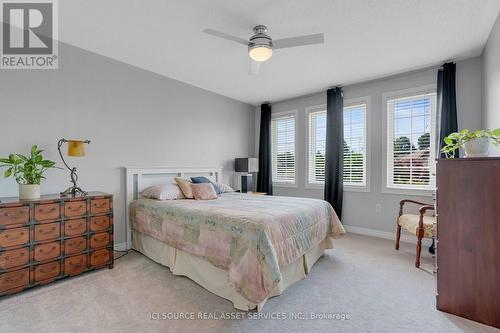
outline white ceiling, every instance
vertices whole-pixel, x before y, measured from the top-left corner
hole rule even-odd
[[[480,54],[500,9],[500,0],[246,0],[147,0],[66,0],[59,1],[60,37],[62,41],[114,59],[248,103],[258,104],[264,101],[277,101],[322,90],[337,84],[344,85],[434,65],[449,59],[460,59]],[[263,63],[259,76],[248,76],[249,62],[245,46],[206,35],[200,31],[206,28],[213,28],[245,38],[250,37],[252,26],[265,23],[274,39],[321,32],[325,32],[325,44],[277,50],[269,62]]]

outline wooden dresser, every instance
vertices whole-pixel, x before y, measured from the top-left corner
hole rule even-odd
[[[437,166],[437,309],[499,328],[500,328],[500,158],[465,158],[463,159],[439,159]]]
[[[21,201],[17,198],[1,198],[0,207],[0,296],[19,292],[26,289],[45,284],[64,278],[107,266],[113,268],[113,202],[112,195],[98,192],[94,192],[84,197],[61,197],[57,195],[46,195],[37,200],[29,201]]]

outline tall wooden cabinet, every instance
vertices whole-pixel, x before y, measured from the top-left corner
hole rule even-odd
[[[80,274],[92,270],[104,267],[113,268],[113,199],[111,195],[98,192],[94,192],[84,197],[61,197],[57,195],[46,195],[37,200],[27,201],[22,201],[17,198],[1,198],[0,205],[0,296],[15,293],[25,289],[52,282],[59,279]]]
[[[440,159],[437,163],[437,308],[443,311],[500,328],[500,158],[463,158],[461,159]]]

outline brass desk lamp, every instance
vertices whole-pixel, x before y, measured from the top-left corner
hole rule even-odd
[[[84,144],[90,144],[90,140],[86,140],[82,141],[78,140],[67,140],[63,138],[59,140],[58,144],[58,148],[59,154],[64,164],[71,174],[71,181],[73,185],[63,192],[60,192],[61,196],[75,196],[79,195],[83,196],[87,195],[87,192],[82,190],[77,184],[78,176],[76,172],[77,171],[76,167],[71,168],[66,162],[61,151],[61,148],[64,143],[68,144],[67,156],[74,157],[81,157],[85,156]]]

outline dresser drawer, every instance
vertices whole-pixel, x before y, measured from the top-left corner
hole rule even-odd
[[[29,219],[29,208],[27,205],[22,207],[16,207],[0,208],[0,227],[10,227],[18,225],[23,225],[28,223]]]
[[[29,285],[29,269],[27,268],[21,270],[0,274],[0,292],[5,292],[11,289],[23,287]]]
[[[34,248],[34,259],[37,261],[43,261],[53,259],[59,257],[61,252],[60,243],[58,242],[51,242],[51,243],[36,245]]]
[[[26,248],[19,249],[7,251],[0,253],[0,270],[4,270],[28,264],[29,260],[29,250]]]
[[[93,217],[90,222],[90,231],[96,232],[97,231],[102,231],[108,229],[110,225],[110,217],[108,216],[96,216],[98,217]]]
[[[77,255],[79,256],[70,257],[65,259],[64,262],[64,273],[67,275],[77,275],[81,273],[86,270],[87,264],[87,255]]]
[[[76,220],[71,220],[66,222],[64,228],[65,232],[65,236],[73,236],[80,235],[86,232],[87,228],[86,227],[86,219],[80,219]]]
[[[34,212],[34,216],[36,221],[52,220],[61,218],[60,217],[60,204],[58,203],[52,203],[48,204],[39,204],[35,205]]]
[[[110,251],[107,249],[103,250],[99,250],[94,252],[90,254],[90,264],[92,267],[96,267],[104,265],[109,263],[110,261]]]
[[[76,254],[85,251],[87,248],[87,239],[84,237],[76,237],[78,238],[74,238],[65,240],[64,245],[65,243],[65,248],[64,250],[66,255]]]
[[[109,233],[105,232],[104,233],[100,233],[92,235],[90,238],[90,245],[91,249],[94,249],[104,247],[110,244],[110,237]]]
[[[47,224],[39,225],[35,226],[34,235],[34,239],[36,242],[56,239],[60,237],[60,224],[58,223],[50,223],[52,224]]]
[[[91,213],[94,214],[99,214],[108,213],[111,207],[110,200],[109,198],[105,198],[101,199],[95,199],[91,200]]]
[[[77,217],[84,216],[87,214],[87,201],[84,200],[80,201],[66,202],[64,206],[64,215],[69,218],[73,217]]]
[[[29,240],[29,228],[17,228],[15,229],[9,229],[0,231],[0,247],[8,247],[26,244]]]
[[[53,262],[41,265],[36,266],[34,270],[34,276],[35,282],[37,282],[49,279],[54,278],[60,275],[60,261],[55,261],[57,262]]]

